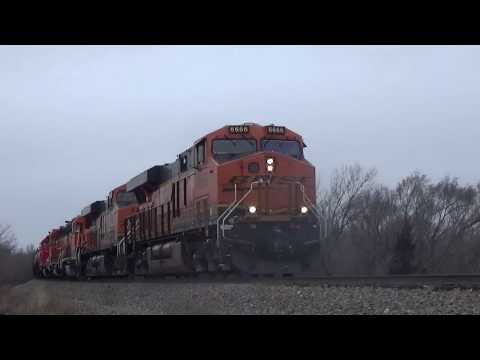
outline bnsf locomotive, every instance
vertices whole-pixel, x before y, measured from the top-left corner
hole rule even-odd
[[[41,241],[34,258],[33,272],[38,277],[86,277],[140,275],[173,275],[227,272],[258,274],[292,274],[307,270],[319,247],[319,227],[315,199],[315,168],[305,159],[303,151],[305,145],[301,136],[284,127],[246,123],[241,125],[224,127],[201,138],[179,155],[175,162],[154,166],[112,190],[105,201],[97,201],[84,208],[81,213],[63,226],[53,230]]]

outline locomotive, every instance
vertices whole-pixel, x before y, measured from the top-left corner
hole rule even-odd
[[[36,277],[57,277],[88,278],[106,276],[192,275],[201,273],[282,274],[294,274],[308,270],[318,253],[320,241],[319,215],[316,208],[315,167],[304,158],[305,143],[300,135],[283,126],[244,123],[239,125],[228,125],[201,137],[190,147],[179,154],[174,162],[153,166],[112,190],[106,200],[94,201],[63,226],[52,230],[40,243],[34,258],[33,270]]]

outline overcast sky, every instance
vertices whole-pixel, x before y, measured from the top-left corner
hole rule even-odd
[[[476,183],[480,178],[478,142],[480,138],[480,47],[476,46],[0,46],[0,223],[11,224],[21,245],[38,242],[52,228],[75,216],[90,202],[104,198],[110,190],[151,166],[174,160],[176,155],[201,136],[224,125],[248,122],[284,125],[303,135],[307,146],[306,155],[315,165],[321,181],[327,182],[333,169],[356,162],[366,167],[376,166],[379,173],[378,180],[392,187],[411,171],[420,170],[436,180],[446,175],[458,176],[462,182]]]

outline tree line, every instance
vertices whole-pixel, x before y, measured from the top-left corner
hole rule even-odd
[[[437,182],[433,182],[424,174],[416,172],[404,178],[393,189],[376,182],[376,169],[365,169],[358,165],[350,165],[335,171],[327,189],[319,190],[317,202],[321,222],[321,244],[318,267],[327,274],[354,274],[375,275],[421,273],[472,273],[480,271],[480,183],[473,185],[460,185],[457,178],[445,177]]]
[[[480,273],[480,182],[475,185],[461,185],[457,178],[446,177],[435,183],[424,174],[416,172],[404,178],[392,189],[376,182],[376,169],[365,169],[358,165],[349,165],[334,171],[328,187],[317,191],[317,205],[320,216],[320,237],[321,245],[315,269],[329,275],[355,274],[376,275],[419,273]],[[24,249],[19,248],[10,227],[0,224],[0,285],[24,282],[32,278],[33,244]]]
[[[29,245],[25,249],[18,247],[17,241],[10,227],[10,226],[0,224],[0,285],[11,285],[21,283],[29,280],[33,277],[32,270],[32,266],[35,249],[33,245]]]

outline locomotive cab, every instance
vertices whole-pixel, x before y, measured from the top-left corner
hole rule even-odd
[[[138,211],[138,204],[135,194],[127,191],[126,184],[117,187],[110,192],[105,202],[100,202],[103,206],[101,210],[92,209],[89,220],[93,222],[85,242],[89,245],[89,254],[84,257],[88,259],[85,265],[85,272],[87,276],[98,276],[125,275],[127,271],[124,245],[125,223],[127,218]]]
[[[104,249],[116,246],[117,242],[121,240],[125,232],[124,225],[127,217],[137,212],[138,206],[137,200],[134,194],[126,191],[126,183],[112,190],[107,197],[106,208],[101,214],[98,221],[98,249]]]

